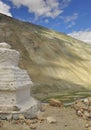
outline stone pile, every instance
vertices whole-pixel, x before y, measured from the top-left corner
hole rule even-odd
[[[0,128],[2,128],[2,130],[5,123],[7,124],[18,125],[23,125],[27,126],[31,129],[37,129],[40,124],[42,123],[43,125],[43,123],[52,124],[50,125],[55,124],[57,123],[57,119],[55,117],[46,115],[46,117],[44,113],[49,106],[47,103],[47,105],[43,104],[42,106],[41,104],[41,109],[40,110],[36,115],[32,116],[32,118],[27,115],[25,117],[24,113],[17,113],[16,115],[16,113],[12,115],[11,113],[11,115],[9,114],[4,115],[6,114],[2,114],[2,116],[0,120]]]
[[[79,116],[85,118],[83,119],[91,120],[91,97],[89,97],[84,99],[78,100],[76,100],[72,106],[76,111],[76,114]]]
[[[40,108],[40,111],[36,114],[34,114],[34,109],[32,114],[31,112],[27,113],[27,111],[24,115],[24,113],[15,113],[7,114],[9,113],[4,114],[6,113],[0,115],[0,128],[4,129],[3,128],[3,124],[7,122],[7,123],[21,125],[26,125],[30,127],[30,129],[36,129],[39,124],[45,122],[43,121],[47,121],[47,118],[43,116],[43,113]],[[55,120],[53,118],[49,120],[51,121],[48,123],[56,123],[54,122]],[[30,115],[33,114],[32,116]]]
[[[11,124],[15,124],[20,125],[18,124],[22,125],[26,125],[30,127],[30,129],[36,129],[38,125],[44,121],[45,120],[41,120],[37,118],[29,119],[25,119],[23,115],[19,115],[19,118],[18,119],[10,120],[0,120],[0,127],[1,129],[0,130],[3,129],[3,123],[7,122]]]
[[[23,112],[17,111],[19,112],[1,112],[0,115],[0,120],[7,120],[5,121],[14,120],[18,120],[22,117],[25,119],[33,119],[37,118],[37,114],[40,109],[41,111],[41,104],[36,104],[38,105],[35,105],[31,108],[30,109]]]

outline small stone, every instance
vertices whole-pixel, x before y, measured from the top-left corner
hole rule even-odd
[[[69,125],[66,124],[63,126],[67,127]]]
[[[45,107],[42,106],[40,109],[41,112],[44,112],[46,110]]]
[[[52,123],[56,123],[57,122],[55,118],[51,117],[47,117],[47,122]]]
[[[19,118],[18,114],[13,114],[13,118],[14,120],[18,120]]]
[[[32,113],[25,113],[24,116],[25,119],[32,119],[37,118],[37,115],[36,114],[31,112]]]
[[[19,107],[15,106],[13,106],[13,111],[19,111],[21,109]]]
[[[45,117],[39,116],[36,118],[41,121],[44,121],[45,119]]]
[[[89,126],[89,124],[86,124],[85,127],[88,128]]]
[[[84,115],[87,117],[89,117],[89,115],[88,111],[84,111]]]
[[[86,105],[80,100],[78,100],[74,103],[73,108],[76,110],[81,110],[82,109],[87,110],[88,109]]]
[[[17,120],[20,124],[24,124],[25,122],[25,120]]]
[[[86,98],[82,101],[87,105],[89,104],[89,102],[88,98]]]
[[[84,110],[82,107],[80,110],[83,114]]]
[[[12,114],[8,114],[10,115],[7,115],[7,119],[8,121],[12,119]]]
[[[21,122],[18,120],[12,120],[12,124],[19,124]]]
[[[6,115],[2,114],[1,116],[1,120],[6,120],[7,119]]]
[[[58,107],[62,107],[63,105],[64,104],[60,101],[56,99],[52,98],[51,100],[50,98],[49,105],[51,106]]]
[[[30,124],[32,124],[31,120],[29,119],[27,120],[25,120],[26,125],[30,126]]]
[[[77,114],[78,116],[82,116],[84,114],[79,110],[78,109]]]
[[[24,120],[25,118],[23,114],[19,114],[19,118],[20,120]]]
[[[32,129],[36,129],[37,128],[37,124],[31,124],[30,127]]]
[[[37,119],[40,121],[44,121],[45,119],[45,117],[43,117],[43,113],[42,112],[38,112],[37,115]]]
[[[35,124],[39,121],[36,119],[32,120],[31,119],[31,124]]]
[[[12,124],[16,124],[14,119],[13,121],[12,119]]]

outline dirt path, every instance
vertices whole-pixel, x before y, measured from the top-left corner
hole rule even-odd
[[[46,120],[45,119],[42,123],[38,122],[33,123],[33,126],[37,127],[32,129],[41,130],[86,130],[85,126],[86,126],[87,121],[79,117],[78,118],[75,112],[72,108],[69,107],[65,108],[59,108],[48,106],[46,106],[46,110],[45,111],[41,113],[42,118],[48,119],[47,118],[47,117],[51,117],[55,119],[56,121],[56,123],[50,123]],[[30,125],[25,123],[25,121],[22,121],[21,123],[18,121],[14,122],[13,120],[12,122],[6,121],[1,121],[2,125],[1,123],[0,130],[31,130]]]
[[[44,122],[39,126],[38,126],[37,130],[83,130],[85,129],[86,121],[82,119],[77,117],[74,110],[71,108],[64,108],[62,109],[50,107],[45,111],[44,116],[46,117],[50,116],[54,117],[57,121],[57,123],[55,124],[49,124],[48,122]]]

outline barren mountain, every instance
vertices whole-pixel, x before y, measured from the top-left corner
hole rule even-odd
[[[38,98],[44,100],[46,97],[46,101],[50,97],[63,98],[64,95],[64,101],[65,99],[66,101],[65,96],[69,99],[75,97],[73,98],[89,95],[91,91],[90,92],[91,86],[91,45],[88,44],[61,33],[39,26],[29,23],[20,21],[10,17],[0,14],[0,42],[5,42],[9,43],[12,47],[20,52],[20,67],[24,69],[27,69],[33,82],[34,82],[34,87],[32,88],[32,92],[34,96]]]

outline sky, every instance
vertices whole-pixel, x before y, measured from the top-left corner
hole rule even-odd
[[[91,43],[91,0],[0,0],[0,13],[2,13],[20,20],[28,22],[32,22],[32,23],[46,27],[57,31],[65,33],[71,36],[89,43]]]

